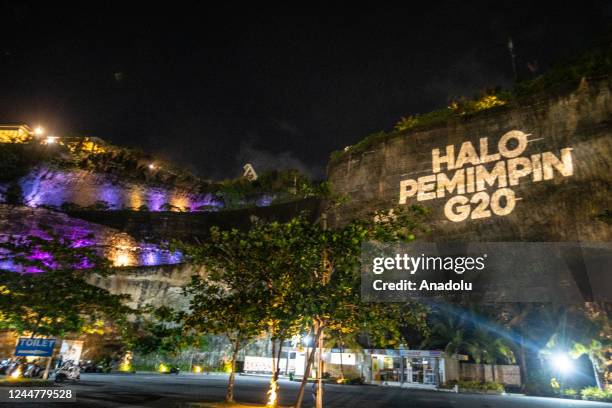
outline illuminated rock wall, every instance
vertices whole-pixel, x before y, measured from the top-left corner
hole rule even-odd
[[[189,301],[182,293],[182,287],[190,281],[192,275],[204,275],[203,269],[186,264],[177,265],[166,265],[129,268],[117,268],[114,275],[103,278],[98,276],[92,279],[91,283],[99,287],[106,289],[115,294],[128,294],[131,298],[127,304],[132,307],[139,307],[147,305],[160,306],[169,306],[179,309],[186,310]]]
[[[49,239],[47,229],[53,230],[60,238],[64,238],[75,247],[92,247],[97,249],[100,255],[105,256],[115,266],[149,266],[180,263],[182,259],[180,254],[168,251],[154,244],[141,242],[124,232],[98,224],[74,218],[62,213],[41,208],[0,204],[0,240],[6,240],[12,237],[22,237],[34,236],[45,239]],[[9,260],[0,262],[0,268],[12,270],[14,266]]]
[[[81,170],[52,170],[44,167],[36,169],[19,181],[27,206],[39,206],[43,205],[60,207],[63,203],[74,203],[84,207],[92,205],[98,201],[105,201],[112,209],[135,208],[146,205],[150,211],[159,211],[165,203],[181,209],[189,208],[193,210],[203,206],[211,206],[216,207],[221,205],[211,194],[196,194],[186,190],[157,187],[111,179],[103,174],[98,174]]]
[[[354,217],[360,217],[376,209],[384,209],[399,205],[418,204],[431,209],[430,233],[420,236],[435,241],[452,240],[509,241],[515,240],[586,241],[609,241],[612,237],[611,227],[601,215],[611,209],[612,161],[612,86],[609,79],[583,81],[577,88],[544,96],[533,97],[520,106],[484,112],[474,117],[457,118],[434,128],[409,132],[381,142],[363,152],[355,153],[347,152],[328,166],[328,175],[335,192],[348,196],[348,202],[330,215],[335,224],[342,224]],[[485,180],[496,165],[500,171],[497,178]],[[512,131],[520,132],[502,138]],[[447,179],[458,184],[447,183]]]
[[[0,205],[0,240],[4,240],[11,236],[25,237],[34,235],[43,238],[47,235],[45,227],[49,227],[59,236],[68,240],[78,246],[92,246],[100,249],[102,254],[108,257],[115,266],[114,275],[107,277],[93,276],[91,283],[117,294],[127,294],[131,296],[130,306],[140,306],[148,304],[161,305],[170,305],[181,308],[186,306],[186,299],[181,295],[182,288],[194,274],[201,274],[203,270],[186,264],[178,264],[181,260],[180,254],[171,253],[152,244],[145,244],[136,240],[132,236],[109,227],[70,217],[65,214],[40,208],[33,208],[22,206]],[[12,270],[14,266],[5,261],[0,263],[0,268]]]

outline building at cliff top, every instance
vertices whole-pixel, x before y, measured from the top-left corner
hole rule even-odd
[[[12,125],[8,124],[0,124],[0,143],[25,143],[32,139],[34,135],[34,131],[27,125],[23,124],[16,124]]]

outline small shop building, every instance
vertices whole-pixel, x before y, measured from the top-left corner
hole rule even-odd
[[[335,349],[325,349],[322,356],[324,376],[334,378],[361,378],[364,383],[381,385],[426,388],[435,388],[452,380],[459,380],[460,371],[459,362],[468,360],[466,355],[450,355],[438,350],[378,349],[364,349],[359,351]],[[297,377],[303,376],[307,364],[306,357],[307,349],[293,348],[282,353],[279,366],[281,374],[287,375],[292,374]],[[267,357],[245,355],[244,368],[245,373],[272,373],[272,359]],[[311,376],[316,376],[316,364],[314,364]]]

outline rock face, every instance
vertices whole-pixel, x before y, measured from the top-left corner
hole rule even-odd
[[[91,283],[117,294],[127,294],[131,296],[129,306],[139,306],[150,304],[157,306],[165,305],[182,308],[186,306],[187,299],[182,296],[182,288],[190,279],[191,275],[204,273],[199,269],[187,264],[179,264],[180,258],[152,244],[144,244],[126,233],[105,226],[74,218],[62,213],[45,209],[0,204],[0,240],[5,240],[11,236],[25,237],[34,235],[46,239],[46,227],[50,228],[59,236],[76,245],[96,247],[115,264],[114,275],[104,278],[94,274]],[[1,261],[0,269],[13,270],[15,266],[8,261]]]
[[[115,266],[152,266],[166,264],[178,264],[181,260],[181,254],[163,249],[157,245],[140,241],[127,233],[95,223],[71,217],[63,213],[42,208],[35,208],[0,204],[0,240],[6,240],[12,237],[22,237],[35,236],[45,239],[49,239],[46,229],[51,229],[58,237],[66,240],[76,247],[86,246],[96,248],[99,254],[107,258]],[[12,269],[10,263],[4,261],[0,266],[7,269]]]
[[[431,233],[424,238],[437,241],[609,241],[612,237],[610,225],[602,214],[611,209],[612,159],[612,82],[608,78],[589,82],[585,80],[574,90],[562,94],[536,97],[520,106],[482,113],[472,118],[460,118],[433,129],[410,132],[378,143],[368,151],[357,153],[347,152],[328,166],[328,175],[335,192],[349,196],[349,202],[331,214],[337,224],[342,224],[354,217],[361,217],[376,209],[385,209],[400,205],[418,204],[431,209]]]
[[[130,295],[131,299],[126,304],[132,307],[140,307],[148,305],[158,306],[167,306],[177,309],[186,310],[188,306],[188,298],[182,295],[182,287],[189,283],[192,275],[203,275],[203,269],[187,264],[180,264],[176,265],[165,265],[145,267],[125,268],[116,268],[114,274],[108,277],[93,276],[91,283],[112,293]]]
[[[197,194],[183,189],[158,187],[148,185],[111,179],[107,175],[80,170],[54,170],[43,167],[38,167],[20,180],[19,183],[23,191],[25,202],[30,206],[39,206],[43,205],[60,207],[63,203],[74,203],[84,207],[93,205],[98,201],[105,201],[111,209],[138,208],[144,204],[150,211],[160,211],[163,205],[167,204],[181,209],[190,208],[194,210],[203,206],[215,207],[221,205],[212,194]]]

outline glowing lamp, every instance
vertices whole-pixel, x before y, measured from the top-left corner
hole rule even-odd
[[[158,370],[160,373],[164,373],[168,372],[168,368],[165,364],[161,363]]]
[[[39,126],[37,126],[34,130],[34,134],[37,136],[42,136],[44,133],[45,132],[43,127]]]
[[[150,163],[148,166],[149,169],[152,170],[153,170],[157,169],[157,167],[154,163]]]
[[[202,371],[202,367],[198,365],[195,365],[193,368],[193,372],[197,373],[201,373]]]
[[[563,353],[552,355],[552,359],[551,359],[553,367],[559,372],[563,374],[569,373],[573,368],[573,364],[571,360],[567,355]]]
[[[114,266],[120,266],[118,267],[124,266],[128,266],[130,262],[130,260],[128,254],[124,253],[119,253],[116,258],[114,264]]]
[[[21,367],[17,367],[11,374],[11,378],[15,378],[15,379],[20,377],[22,373]]]
[[[44,143],[48,145],[55,144],[56,144],[58,139],[60,139],[56,136],[47,136],[44,141]]]

